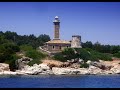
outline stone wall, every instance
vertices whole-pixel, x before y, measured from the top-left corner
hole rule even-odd
[[[59,52],[65,48],[67,48],[71,46],[70,44],[48,44],[48,51],[53,52]],[[54,48],[53,49],[53,47],[54,47]]]

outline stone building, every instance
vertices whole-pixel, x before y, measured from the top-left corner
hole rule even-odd
[[[54,28],[54,39],[50,41],[46,42],[46,46],[47,50],[53,53],[59,52],[65,48],[71,47],[71,42],[64,40],[62,40],[58,37],[60,36],[59,33],[60,25],[60,21],[58,17],[59,16],[56,16],[54,22],[53,20]]]
[[[59,16],[56,16],[54,22],[53,20],[54,28],[54,39],[47,42],[46,43],[44,46],[40,47],[41,50],[49,53],[49,54],[53,53],[51,54],[55,53],[60,52],[65,48],[71,48],[69,47],[74,48],[81,48],[81,36],[77,35],[73,35],[72,37],[72,41],[62,40],[61,40],[59,36],[61,35],[59,35],[60,27],[60,21],[58,17]]]

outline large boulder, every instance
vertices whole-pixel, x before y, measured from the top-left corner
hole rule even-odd
[[[44,63],[38,65],[44,70],[50,70],[50,67],[46,64],[42,64]]]
[[[120,74],[120,65],[118,64],[116,64],[112,67],[114,68],[109,69],[112,71],[116,74]]]
[[[5,71],[10,71],[9,64],[4,63],[0,63],[0,72]]]
[[[0,63],[0,75],[16,75],[16,72],[14,72],[10,71],[9,64],[4,63]]]
[[[93,61],[88,60],[86,63],[90,65],[92,62]]]
[[[88,72],[91,74],[102,74],[103,70],[97,67],[93,66],[89,66]]]
[[[24,56],[20,59],[16,60],[16,65],[19,70],[21,70],[21,69],[25,67],[23,66],[26,66],[29,62],[33,60],[32,58],[26,57]]]
[[[23,66],[25,67],[21,69],[23,70],[18,70],[16,71],[18,75],[19,74],[23,74],[32,75],[45,74],[53,74],[49,67],[48,68],[47,64],[38,64],[40,65],[35,64],[32,66],[27,66],[29,65]]]
[[[7,75],[16,75],[17,73],[16,72],[8,71],[3,71],[2,74]]]
[[[84,60],[79,58],[79,63],[82,64],[84,63]]]
[[[52,70],[55,75],[75,75],[80,72],[79,70],[71,68],[63,68],[53,67]]]
[[[74,63],[70,65],[71,68],[75,68],[76,69],[80,68],[80,64],[76,63]]]
[[[79,73],[77,74],[85,75],[89,75],[90,74],[88,70],[88,68],[80,68],[78,69]]]
[[[103,70],[102,74],[106,75],[109,74],[116,74],[111,70]]]
[[[53,66],[54,67],[62,67],[64,63],[59,61],[53,60],[43,60],[43,62],[42,60],[43,64],[48,64],[46,65],[50,67],[51,70]]]
[[[16,74],[19,75],[29,75],[25,73],[27,72],[24,70],[16,70]]]
[[[89,66],[88,71],[91,75],[92,74],[97,75],[95,74],[99,75],[104,74],[102,75],[113,74],[115,73],[111,70],[106,69],[106,70],[101,69],[98,67],[93,66]]]
[[[88,69],[86,68],[81,68],[77,69],[71,68],[63,68],[53,67],[52,70],[55,75],[72,75],[85,74],[89,74]]]
[[[22,72],[26,73],[24,74],[35,75],[39,73],[43,71],[42,70],[39,65],[35,64],[33,66],[29,66],[27,65],[23,67],[25,68],[22,68],[21,72]]]
[[[91,66],[94,66],[99,68],[103,70],[110,70],[112,67],[112,65],[108,65],[103,62],[101,62],[93,61],[95,62],[91,61],[93,62],[88,61],[87,63]]]

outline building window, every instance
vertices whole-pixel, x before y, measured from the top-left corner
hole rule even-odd
[[[54,45],[53,48],[54,50]]]
[[[59,49],[61,49],[61,46],[59,46]]]

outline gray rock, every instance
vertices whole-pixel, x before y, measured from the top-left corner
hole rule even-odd
[[[88,70],[89,73],[92,74],[102,74],[102,69],[99,68],[94,66],[90,66]]]
[[[34,65],[30,67],[31,66],[25,65],[27,66],[23,66],[25,67],[21,69],[23,70],[19,70],[18,72],[18,70],[16,71],[18,75],[19,74],[23,74],[32,75],[45,74],[53,74],[49,67],[45,64],[38,64],[40,65],[35,64]]]
[[[110,70],[116,74],[120,74],[120,65],[119,64],[115,64],[117,65],[113,65],[115,66],[110,69]]]
[[[77,74],[85,75],[89,75],[91,73],[88,72],[88,68],[79,68],[78,71],[79,69],[79,73]]]
[[[72,75],[85,74],[89,74],[88,69],[86,68],[81,68],[77,69],[71,68],[61,68],[53,67],[52,70],[55,75]]]
[[[99,68],[103,70],[109,70],[113,67],[111,65],[107,65],[103,63],[105,62],[95,62],[97,61],[93,62],[88,61],[87,63],[90,63],[88,64]]]
[[[86,63],[90,65],[91,65],[92,61],[88,60]]]
[[[4,63],[0,63],[0,72],[5,71],[10,71],[9,64]]]
[[[75,75],[80,72],[79,70],[71,68],[63,68],[53,67],[52,70],[55,75]]]
[[[19,70],[21,70],[21,69],[25,67],[23,66],[26,66],[29,62],[33,60],[32,58],[27,57],[23,57],[20,59],[16,60],[16,65]]]

